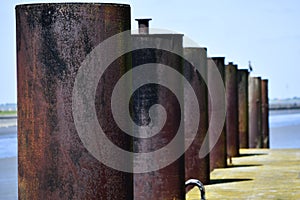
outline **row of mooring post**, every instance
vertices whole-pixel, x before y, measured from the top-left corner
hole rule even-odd
[[[269,148],[269,115],[268,92],[268,80],[260,77],[249,77],[249,98],[248,96],[249,104],[249,148]]]
[[[262,80],[258,77],[251,77],[248,70],[238,69],[237,65],[231,62],[225,65],[225,57],[207,57],[207,48],[183,48],[183,34],[149,34],[149,19],[138,19],[140,33],[129,36],[133,51],[117,57],[102,74],[95,86],[94,93],[89,93],[92,80],[81,78],[87,81],[82,90],[75,90],[75,94],[82,92],[82,96],[75,100],[80,111],[87,113],[85,118],[76,118],[74,112],[74,88],[78,82],[78,76],[82,66],[102,42],[114,35],[130,30],[130,6],[121,4],[106,4],[61,3],[57,4],[38,4],[20,5],[16,7],[18,103],[18,199],[137,199],[176,199],[181,200],[185,198],[185,181],[196,178],[205,184],[210,184],[210,172],[216,168],[224,168],[228,165],[227,158],[239,156],[239,148],[269,148],[268,93],[268,80]],[[151,118],[160,113],[158,109],[151,109],[153,105],[160,105],[165,108],[166,120],[159,133],[145,138],[146,129],[133,135],[126,134],[116,121],[111,107],[114,88],[120,79],[130,71],[137,70],[144,66],[156,81],[149,81],[142,74],[131,73],[129,83],[123,85],[119,97],[120,102],[128,96],[129,91],[134,90],[126,107],[132,120],[137,126],[146,127],[157,123]],[[212,104],[207,86],[216,82],[212,73],[213,66],[217,68],[226,90],[226,96],[221,96],[214,111],[222,110],[221,102],[226,101],[226,119],[220,134],[208,132],[210,122],[212,115]],[[126,170],[110,167],[108,162],[103,162],[94,154],[98,153],[115,164],[123,161],[115,160],[119,155],[110,153],[113,149],[107,148],[99,141],[94,143],[92,151],[87,143],[98,138],[97,126],[92,126],[92,135],[84,136],[90,127],[78,128],[78,123],[87,124],[91,123],[94,110],[96,119],[95,123],[100,124],[107,137],[115,146],[129,152],[133,152],[131,157],[125,159]],[[168,158],[160,154],[154,154],[150,157],[135,156],[139,153],[144,154],[160,150],[171,143],[176,137],[176,146],[169,148],[167,153],[182,152],[176,159],[168,164],[154,170],[134,172],[135,167],[143,166],[147,169],[165,162]],[[194,92],[198,103],[199,111],[194,106],[187,90],[183,85],[183,80],[187,80]],[[121,35],[116,42],[112,42],[110,48],[117,51],[125,45]],[[175,95],[172,89],[155,83],[167,79],[180,95]],[[199,153],[208,135],[208,144],[204,150],[210,153],[200,158]],[[149,82],[137,88],[133,85],[141,79]],[[194,136],[188,134],[196,123],[198,128]],[[161,67],[170,66],[176,73],[170,76],[168,69]],[[185,132],[177,137],[177,130],[182,127]],[[195,122],[195,111],[200,113],[200,119]],[[151,48],[138,48],[149,43]],[[177,79],[176,72],[181,74],[183,79]],[[93,95],[91,107],[88,94]],[[135,128],[128,125],[128,129],[134,132]],[[136,157],[142,158],[136,162]],[[84,132],[81,136],[79,129]],[[165,49],[172,49],[171,53]],[[185,149],[187,143],[191,144]]]

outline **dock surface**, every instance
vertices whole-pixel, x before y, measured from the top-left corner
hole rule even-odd
[[[216,169],[211,172],[211,182],[209,185],[205,185],[206,193],[206,200],[217,200],[221,199],[240,200],[244,199],[251,200],[264,199],[281,200],[300,200],[300,149],[240,149],[241,156],[232,159],[232,165],[227,168]],[[200,194],[197,188],[193,188],[186,196],[188,200],[198,200]]]

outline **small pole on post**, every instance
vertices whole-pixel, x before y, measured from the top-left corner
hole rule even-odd
[[[142,19],[136,19],[134,20],[138,21],[138,26],[139,34],[149,34],[149,21],[153,20],[150,18],[144,18]]]

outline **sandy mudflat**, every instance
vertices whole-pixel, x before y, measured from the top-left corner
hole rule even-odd
[[[17,157],[13,157],[11,158],[4,158],[0,159],[0,200],[16,200],[17,198]]]

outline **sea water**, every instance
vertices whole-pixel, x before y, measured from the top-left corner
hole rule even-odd
[[[18,156],[17,155],[17,128],[15,124],[14,126],[2,127],[0,127],[0,159],[5,158],[9,158]]]
[[[278,110],[270,111],[270,148],[300,148],[300,112],[299,108],[294,110]]]

